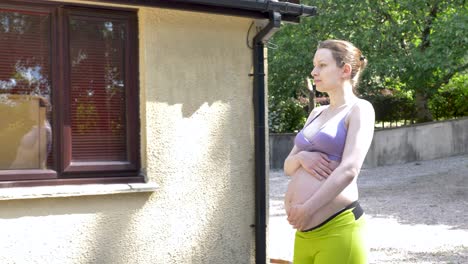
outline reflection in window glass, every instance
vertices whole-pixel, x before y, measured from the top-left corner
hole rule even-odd
[[[89,18],[73,17],[69,20],[70,34],[71,82],[71,93],[72,155],[72,161],[127,161],[125,91],[124,69],[126,24],[120,21],[98,20],[90,20]]]
[[[50,69],[50,15],[37,12],[26,12],[0,9],[0,49],[2,53],[0,60],[0,120],[0,146],[0,170],[13,169],[43,169],[50,168],[52,163],[51,152],[52,147],[51,110],[50,98],[51,94]]]

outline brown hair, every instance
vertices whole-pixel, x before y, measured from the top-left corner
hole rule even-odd
[[[332,39],[320,42],[317,49],[327,49],[331,50],[333,57],[336,62],[338,67],[342,67],[345,64],[350,64],[352,69],[351,74],[351,81],[353,88],[354,93],[357,94],[357,88],[361,74],[364,70],[367,65],[367,59],[363,56],[362,52],[351,43],[347,41],[341,40],[336,40]]]

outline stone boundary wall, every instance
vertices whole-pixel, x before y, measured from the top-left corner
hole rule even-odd
[[[400,164],[416,161],[424,160],[428,160],[460,155],[468,153],[468,117],[457,119],[413,125],[402,127],[376,130],[374,136],[373,141],[364,163],[364,168],[369,168],[387,165]],[[286,133],[282,134],[270,134],[269,142],[270,144],[270,169],[282,169],[284,160],[290,152],[294,141],[295,133]]]

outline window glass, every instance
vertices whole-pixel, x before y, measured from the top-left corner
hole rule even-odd
[[[49,2],[39,3],[18,1],[0,2],[0,187],[93,183],[134,182],[143,182],[144,178],[139,173],[138,64],[137,16],[134,10],[118,10]]]
[[[51,19],[47,13],[0,9],[0,48],[1,52],[0,69],[0,170],[17,169],[46,169],[52,166],[51,151],[52,147],[51,106],[50,53]]]
[[[124,62],[125,54],[126,23],[120,21],[93,19],[86,17],[72,16],[69,21],[70,39],[71,87],[70,98],[72,133],[71,137],[72,143],[72,161],[127,161],[125,82],[124,78],[125,74]]]

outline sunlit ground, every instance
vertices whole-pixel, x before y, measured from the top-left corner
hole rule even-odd
[[[468,263],[468,155],[452,158],[371,169],[363,170],[359,180],[361,197],[360,201],[364,208],[368,222],[368,237],[371,250],[370,255],[370,263],[378,264],[383,263],[416,263],[420,264],[433,263]],[[273,171],[270,175],[270,208],[268,257],[292,261],[294,231],[287,223],[282,204],[283,196],[288,180],[280,171]]]
[[[412,225],[399,223],[396,219],[375,217],[369,216],[369,236],[371,248],[371,259],[372,263],[453,263],[463,263],[461,259],[468,260],[468,230],[462,230],[454,229],[450,226],[442,225],[430,225],[418,224]]]

